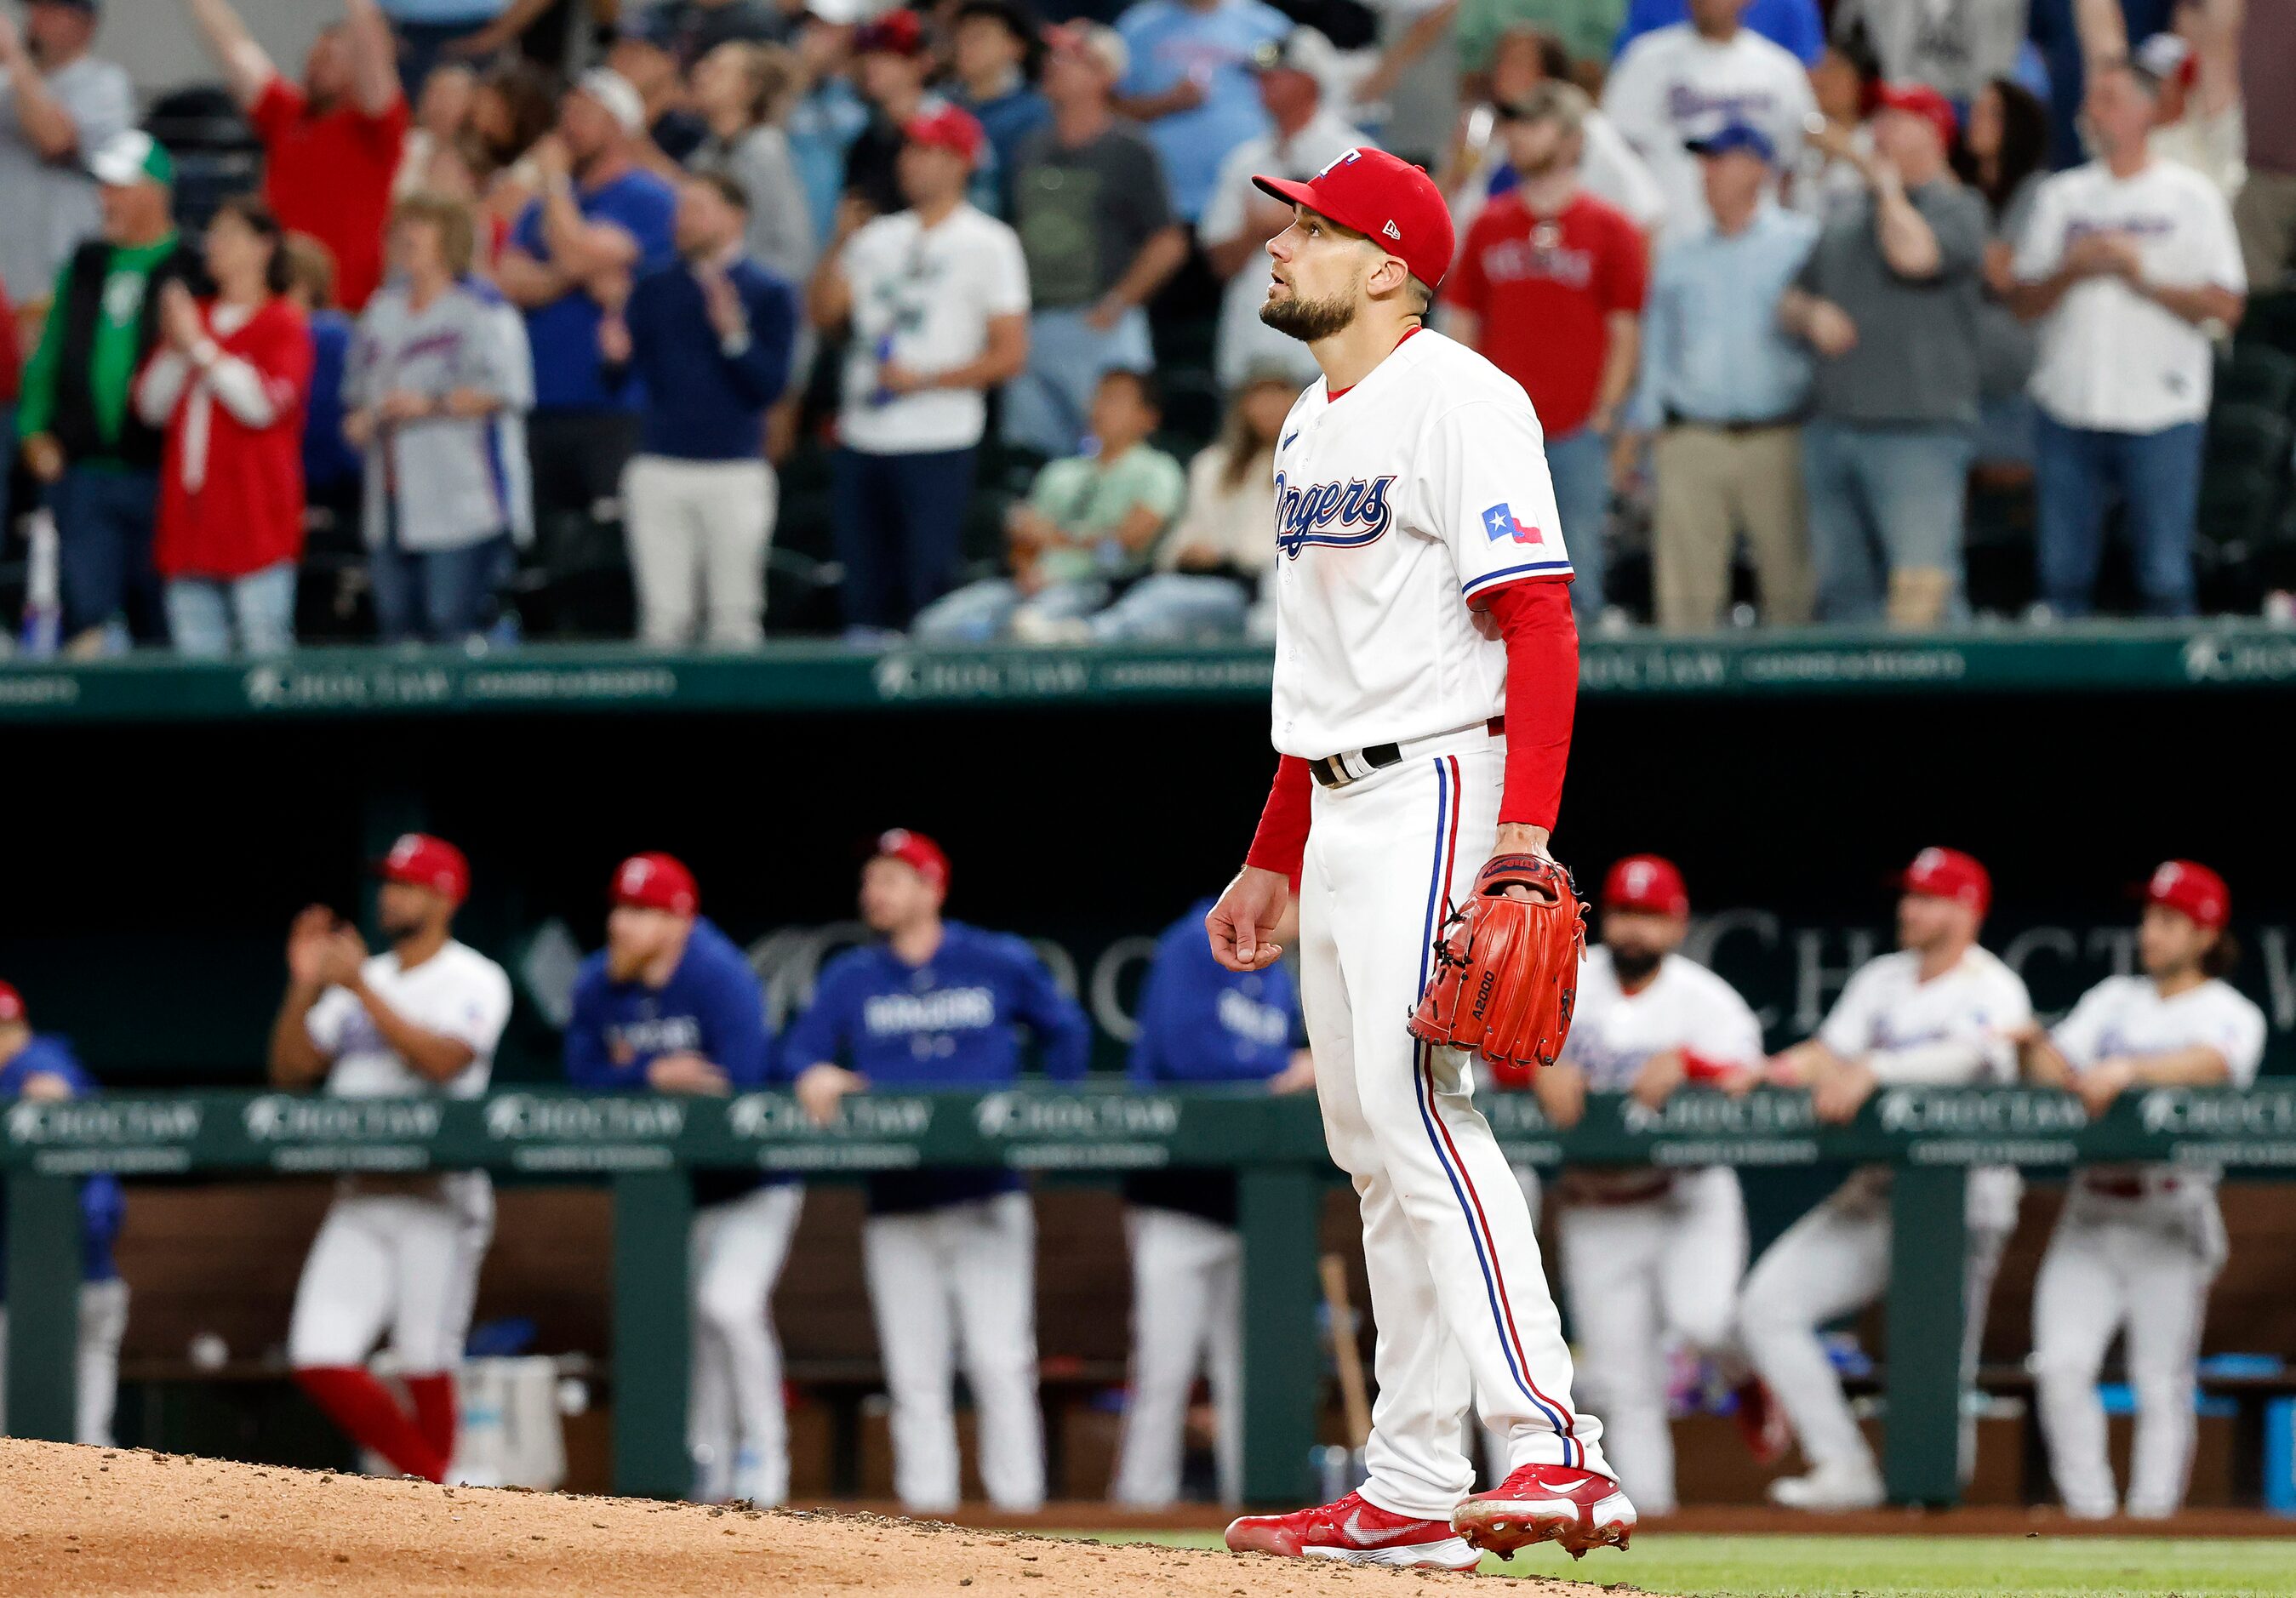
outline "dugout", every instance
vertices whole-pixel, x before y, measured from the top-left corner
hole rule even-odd
[[[288,917],[313,898],[358,909],[363,861],[408,824],[440,830],[470,850],[477,882],[463,933],[521,974],[537,932],[555,923],[583,948],[598,939],[607,872],[630,850],[667,848],[695,865],[709,913],[742,941],[846,918],[859,855],[879,827],[907,824],[939,835],[956,863],[952,914],[1028,934],[1063,951],[1101,1026],[1098,1064],[1119,1065],[1138,945],[1232,871],[1267,787],[1267,654],[1257,651],[853,653],[796,644],[750,660],[537,648],[493,658],[311,651],[278,663],[0,665],[0,717],[13,759],[4,812],[14,839],[0,967],[115,1089],[255,1085]],[[2296,684],[2296,634],[2240,622],[1905,636],[1764,634],[1669,643],[1590,640],[1558,851],[1587,878],[1628,850],[1669,852],[1689,875],[1706,955],[1758,1004],[1775,1045],[1804,1034],[1859,959],[1888,944],[1889,873],[1931,841],[1971,849],[1994,870],[1997,909],[1986,940],[2018,964],[2044,1011],[2058,1010],[2127,956],[2131,886],[2166,855],[2204,858],[2231,881],[2245,959],[2234,979],[2270,1018],[2269,1074],[2296,1069],[2296,971],[2275,733]],[[2278,1260],[2296,1209],[2276,1185],[2241,1191],[2209,1346],[2295,1356]],[[1098,1369],[1120,1354],[1120,1279],[1086,1274],[1059,1317],[1079,1331],[1067,1354]],[[1988,1360],[2021,1358],[2030,1274],[2051,1199],[2035,1200],[1996,1300]],[[555,1034],[524,991],[497,1081],[554,1080]],[[604,1336],[604,1302],[563,1251],[518,1279]],[[1805,1170],[1750,1177],[1759,1244],[1825,1180]],[[1106,1215],[1084,1222],[1074,1257],[1114,1248]]]

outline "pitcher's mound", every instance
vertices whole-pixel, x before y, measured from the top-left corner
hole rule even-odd
[[[429,1486],[175,1456],[0,1439],[0,1598],[163,1594],[170,1598],[242,1598],[258,1593],[407,1598],[485,1594],[490,1598],[833,1598],[866,1590],[873,1598],[1303,1598],[1324,1593],[1408,1598],[1456,1596],[1472,1578],[1382,1571],[1140,1545],[1117,1547],[868,1517],[727,1511],[660,1503]],[[1506,1587],[1522,1598],[1600,1598],[1589,1585],[1541,1581]]]

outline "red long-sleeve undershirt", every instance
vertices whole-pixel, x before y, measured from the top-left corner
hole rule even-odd
[[[1505,706],[1507,748],[1499,821],[1554,829],[1559,810],[1575,713],[1578,671],[1578,642],[1566,581],[1536,580],[1513,583],[1483,596],[1483,606],[1498,625],[1507,658]],[[1299,878],[1310,823],[1312,777],[1305,758],[1283,755],[1247,858],[1247,865]]]

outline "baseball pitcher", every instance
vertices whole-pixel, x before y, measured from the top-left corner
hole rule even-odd
[[[1275,459],[1278,625],[1272,719],[1279,770],[1245,865],[1205,919],[1215,955],[1233,970],[1262,970],[1280,954],[1270,937],[1298,886],[1302,1000],[1329,1147],[1358,1191],[1376,1344],[1377,1396],[1364,1487],[1332,1504],[1231,1525],[1230,1548],[1375,1564],[1472,1569],[1480,1553],[1552,1539],[1576,1552],[1627,1541],[1636,1513],[1603,1460],[1600,1423],[1575,1405],[1570,1355],[1545,1280],[1531,1216],[1473,1096],[1474,1073],[1454,1022],[1496,1018],[1461,981],[1480,957],[1472,925],[1433,949],[1453,905],[1505,903],[1515,922],[1554,912],[1563,942],[1548,949],[1529,924],[1502,933],[1532,964],[1481,968],[1506,1000],[1505,1032],[1540,1035],[1544,1059],[1566,1018],[1579,906],[1546,851],[1566,763],[1578,681],[1567,582],[1572,573],[1533,410],[1521,388],[1480,356],[1424,326],[1455,249],[1450,217],[1433,181],[1392,154],[1357,148],[1306,183],[1257,177],[1259,187],[1294,207],[1292,224],[1268,242],[1273,269],[1262,320],[1307,343],[1323,372],[1284,422]],[[1496,1491],[1469,1498],[1473,1466],[1460,1445],[1470,1403],[1508,1439],[1513,1471]],[[1448,996],[1405,1026],[1439,974]]]

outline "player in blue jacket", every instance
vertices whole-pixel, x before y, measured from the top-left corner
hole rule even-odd
[[[1215,1454],[1220,1496],[1230,1504],[1241,1499],[1241,1257],[1234,1177],[1229,1173],[1185,1170],[1136,1174],[1124,1183],[1134,1280],[1134,1334],[1131,1389],[1111,1496],[1127,1505],[1163,1508],[1179,1497],[1187,1403],[1200,1363],[1207,1373],[1217,1418]],[[1213,901],[1207,897],[1163,931],[1140,993],[1129,1074],[1134,1086],[1150,1091],[1176,1086],[1260,1082],[1278,1094],[1313,1090],[1312,1060],[1303,1047],[1297,994],[1291,971],[1280,963],[1255,972],[1232,972],[1219,966],[1201,930]],[[1290,948],[1296,926],[1296,907],[1271,939]]]
[[[574,1085],[591,1089],[722,1095],[758,1089],[778,1070],[758,979],[741,950],[699,912],[699,891],[690,870],[669,855],[649,852],[625,860],[613,876],[607,947],[586,961],[577,979],[565,1045],[566,1075]],[[750,1173],[704,1171],[693,1176],[697,1206],[690,1249],[694,1314],[687,1441],[696,1467],[694,1495],[700,1501],[779,1504],[788,1496],[789,1458],[780,1349],[771,1321],[770,1299],[798,1221],[803,1189]]]
[[[865,1266],[889,1385],[896,1493],[912,1512],[947,1512],[959,1504],[959,1464],[952,1394],[952,1345],[960,1341],[980,1421],[980,1473],[990,1497],[1000,1508],[1026,1512],[1043,1504],[1045,1474],[1033,1313],[1034,1213],[1017,1175],[1000,1171],[926,1171],[872,1178],[864,1234]],[[840,955],[824,970],[810,1005],[789,1030],[785,1052],[808,1113],[827,1123],[845,1094],[867,1088],[992,1089],[1011,1085],[1020,1073],[1021,1029],[1033,1034],[1051,1078],[1073,1080],[1088,1068],[1090,1023],[1024,940],[941,919],[950,868],[942,849],[920,833],[888,832],[862,874],[862,917],[882,941]]]
[[[110,1447],[116,1398],[119,1357],[128,1311],[128,1289],[116,1269],[112,1252],[124,1217],[124,1196],[115,1177],[98,1174],[80,1184],[84,1272],[79,1291],[75,1438],[81,1443]],[[97,1086],[62,1037],[34,1034],[19,990],[0,980],[0,1101],[55,1102],[92,1095]],[[6,1213],[4,1192],[0,1192],[0,1284],[5,1282]],[[0,1303],[0,1368],[4,1366],[6,1321],[4,1303]],[[0,1391],[0,1435],[5,1432],[4,1391]]]

